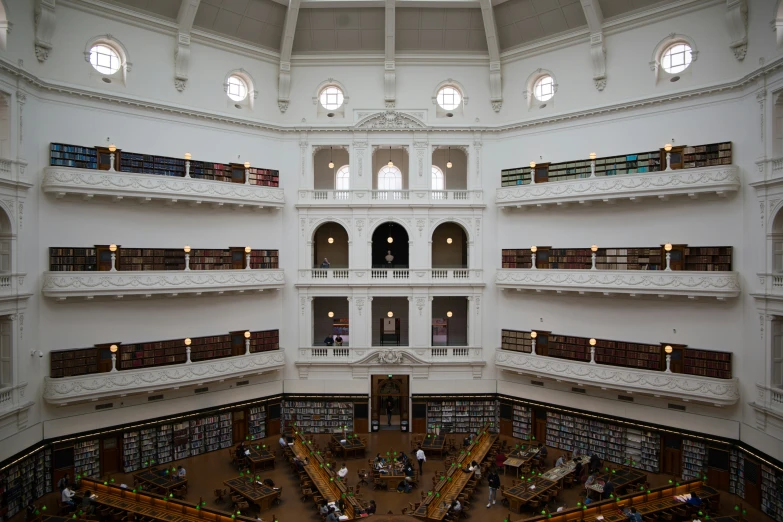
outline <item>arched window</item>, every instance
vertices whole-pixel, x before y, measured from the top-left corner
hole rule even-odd
[[[394,190],[402,190],[402,174],[399,168],[395,166],[383,166],[378,174],[378,190],[385,190],[389,191]]]
[[[443,172],[438,166],[432,165],[432,172],[431,187],[433,191],[441,191],[445,190],[445,177]]]
[[[337,170],[335,174],[335,189],[339,191],[345,191],[350,190],[350,178],[349,167],[348,165],[344,165]]]

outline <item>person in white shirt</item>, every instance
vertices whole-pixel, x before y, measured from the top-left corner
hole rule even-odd
[[[73,502],[72,498],[75,494],[70,488],[66,486],[63,490],[61,496],[61,501],[63,504],[67,504],[72,507],[75,508],[74,502]]]
[[[178,468],[177,474],[179,478],[185,478],[186,476],[186,471],[184,467],[180,466]]]
[[[423,463],[426,462],[426,458],[425,454],[420,445],[419,445],[417,450],[416,453],[416,457],[418,461],[419,469],[419,476],[421,477],[423,474]]]
[[[563,455],[561,455],[557,460],[555,466],[556,467],[562,466],[565,462]]]
[[[279,444],[282,448],[286,448],[287,447],[287,443],[284,437],[283,438],[282,434],[279,440]]]
[[[458,500],[454,500],[451,506],[451,511],[454,513],[458,513],[461,511],[462,507],[459,501]]]
[[[343,463],[341,468],[338,472],[338,475],[341,480],[345,480],[346,477],[348,473],[348,470],[345,463]]]

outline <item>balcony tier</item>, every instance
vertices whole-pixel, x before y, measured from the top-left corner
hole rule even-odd
[[[757,384],[757,397],[755,401],[748,403],[756,412],[757,427],[761,429],[766,429],[768,420],[767,417],[770,416],[775,420],[771,424],[779,430],[778,436],[783,433],[783,388],[775,388]]]
[[[418,286],[446,285],[451,286],[485,286],[483,279],[483,270],[477,269],[400,269],[309,269],[299,270],[299,275],[297,287],[314,286],[367,286],[371,285]]]
[[[518,208],[543,207],[549,205],[565,205],[570,203],[587,204],[594,202],[614,203],[619,200],[628,200],[637,202],[645,198],[666,199],[671,196],[686,196],[695,199],[701,194],[716,194],[724,197],[727,193],[739,191],[740,185],[740,178],[737,166],[719,166],[636,174],[630,174],[541,183],[499,188],[496,194],[496,204],[503,209]]]
[[[198,296],[204,294],[247,293],[283,288],[285,283],[284,270],[264,269],[241,270],[181,271],[52,272],[44,272],[43,295],[61,302],[70,299],[118,298],[131,297],[148,298],[154,296]],[[0,296],[2,293],[2,285],[0,285]]]
[[[689,298],[708,297],[722,300],[738,296],[740,292],[739,275],[735,272],[660,271],[577,270],[543,269],[497,269],[495,281],[498,288],[561,293],[574,292],[580,294],[628,295],[633,297],[647,295],[664,297],[671,296],[685,296]]]
[[[373,190],[299,190],[297,208],[314,207],[344,207],[349,205],[353,208],[386,206],[399,207],[457,207],[461,208],[470,207],[482,208],[486,207],[482,190],[403,190],[395,191]]]
[[[62,167],[46,167],[44,171],[42,190],[60,199],[68,195],[76,195],[88,200],[98,197],[109,197],[113,201],[133,200],[143,204],[153,201],[164,201],[168,204],[186,203],[191,206],[208,205],[216,208],[226,206],[238,209],[257,209],[270,208],[281,209],[284,205],[284,193],[282,188],[196,179],[131,173],[90,170]]]
[[[354,378],[366,378],[370,370],[379,371],[393,367],[406,366],[411,368],[413,378],[428,379],[430,367],[435,365],[439,368],[446,366],[472,368],[473,379],[480,379],[485,365],[482,349],[477,347],[449,347],[304,347],[299,349],[299,355],[295,365],[298,369],[300,379],[307,379],[311,369],[336,369],[341,367],[350,368]]]
[[[724,406],[736,403],[739,399],[739,387],[736,379],[721,379],[685,374],[655,371],[588,363],[504,350],[496,350],[495,364],[498,369],[543,378],[573,383],[577,385],[616,390],[623,393],[635,393],[695,402],[707,403],[717,406]]]
[[[114,397],[201,385],[209,382],[243,378],[248,375],[283,370],[285,363],[284,351],[279,350],[212,360],[132,370],[128,370],[59,378],[44,377],[44,399],[51,404],[62,405],[79,401],[108,399]]]
[[[0,186],[4,186],[15,189],[27,190],[33,186],[33,181],[25,178],[27,163],[23,161],[13,160],[4,158],[0,158]]]

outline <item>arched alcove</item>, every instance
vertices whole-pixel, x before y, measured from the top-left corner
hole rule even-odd
[[[408,268],[409,264],[409,237],[407,231],[402,225],[392,222],[386,222],[377,226],[372,235],[372,268]]]
[[[0,158],[11,158],[11,120],[10,109],[11,105],[10,100],[10,95],[0,91]]]
[[[317,268],[349,268],[349,237],[345,228],[338,223],[330,221],[322,224],[316,229],[313,235],[313,266]]]
[[[442,171],[445,177],[444,190],[467,190],[467,181],[468,159],[467,154],[460,148],[450,147],[438,147],[432,154],[432,165]],[[451,167],[448,166],[450,161]]]
[[[431,260],[433,269],[458,268],[468,268],[468,241],[467,234],[461,225],[453,222],[446,222],[441,224],[433,231],[432,238],[432,247]]]
[[[0,207],[0,273],[9,273],[13,271],[12,257],[12,253],[14,246],[14,237],[12,223],[11,219],[4,207]]]
[[[373,190],[408,190],[409,186],[409,156],[406,148],[402,147],[390,147],[380,147],[374,151],[372,163],[373,167]],[[399,170],[401,177],[401,181],[399,185],[400,189],[385,187],[379,183],[379,179],[386,175],[389,169],[384,168],[389,167]],[[393,197],[391,192],[389,196],[390,200]],[[391,160],[392,166],[388,166]]]
[[[328,146],[317,149],[313,156],[313,164],[314,190],[336,190],[336,174],[340,168],[350,164],[349,152],[344,148],[340,146],[331,147]],[[330,167],[330,163],[334,166]]]

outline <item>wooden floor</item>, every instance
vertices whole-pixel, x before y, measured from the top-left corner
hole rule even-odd
[[[237,476],[237,472],[230,462],[226,449],[174,462],[168,465],[182,465],[186,468],[189,488],[186,500],[193,502],[206,501],[209,507],[228,511],[232,507],[226,503],[216,504],[213,494],[215,488],[223,487],[223,481]],[[290,472],[290,468],[278,459],[274,470],[258,472],[262,478],[271,478],[278,487],[283,486],[282,504],[259,514],[264,521],[269,522],[274,514],[279,522],[315,522],[319,520],[311,502],[304,503],[299,500],[298,479]],[[399,516],[403,507],[407,507],[409,502],[417,502],[420,498],[420,489],[415,489],[411,494],[399,494],[394,491],[374,491],[370,488],[363,488],[362,496],[367,500],[374,499],[378,507],[378,515],[390,512]],[[389,451],[404,451],[410,455],[410,435],[396,431],[383,431],[368,435],[368,456]],[[488,490],[485,479],[481,484],[472,502],[471,519],[477,522],[503,522],[509,510],[501,505],[499,491],[497,504],[490,509],[485,508]],[[425,462],[422,486],[430,488],[435,471],[443,469],[443,460],[434,458]],[[558,504],[549,506],[554,510],[564,503],[566,507],[574,507],[578,500],[579,488],[563,489]],[[357,481],[356,474],[358,469],[368,467],[365,459],[346,459],[349,472],[349,484],[354,485]],[[742,500],[725,492],[721,492],[722,514],[734,514],[733,506]],[[648,474],[648,480],[653,488],[668,483],[668,476]],[[772,519],[748,507],[748,521],[767,521]],[[112,476],[117,484],[125,483],[132,487],[132,474],[119,473]],[[56,501],[53,493],[43,499],[52,514],[56,513]],[[561,452],[550,449],[546,467],[552,467]],[[501,483],[510,488],[512,481],[512,473],[510,469],[507,476],[500,473]],[[277,437],[270,437],[261,443],[271,444],[279,454]],[[510,520],[515,521],[534,515],[530,513],[516,514],[512,513]],[[324,447],[330,436],[318,435],[313,437]],[[24,516],[20,513],[11,520],[21,522]],[[398,519],[412,521],[416,519],[405,516]]]

